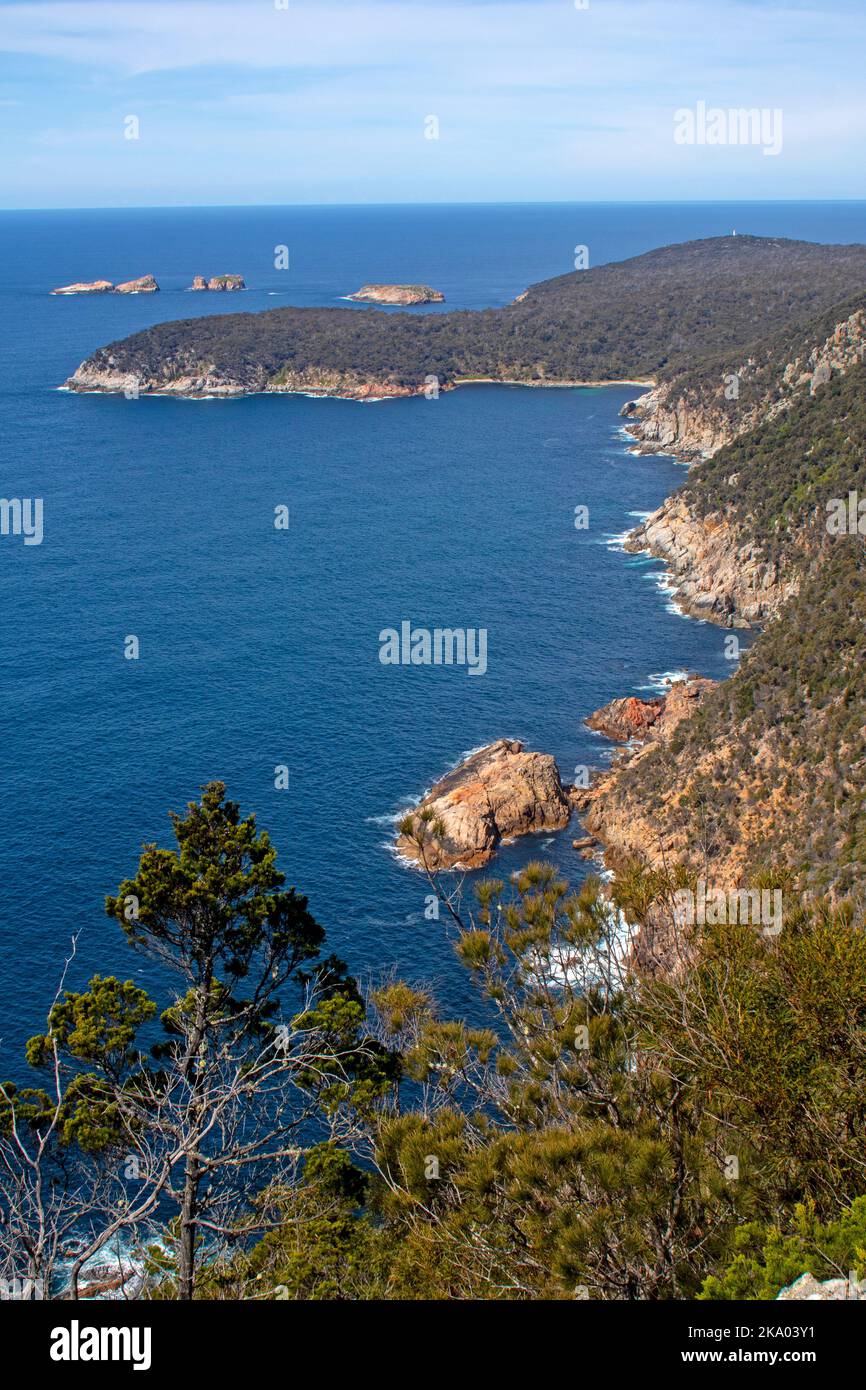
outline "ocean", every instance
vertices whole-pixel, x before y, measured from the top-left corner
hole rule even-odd
[[[446,308],[500,306],[536,280],[568,271],[579,243],[595,265],[671,242],[732,231],[847,242],[866,240],[866,203],[184,209],[0,213],[0,495],[44,499],[43,543],[0,536],[2,780],[0,803],[0,1075],[20,1075],[23,1042],[42,1026],[74,934],[78,943],[66,985],[79,986],[96,970],[158,986],[157,966],[130,952],[102,901],[135,866],[142,841],[170,842],[168,817],[214,777],[270,831],[289,881],[306,894],[329,942],[364,982],[393,972],[434,989],[444,1014],[472,1015],[478,1004],[441,923],[424,918],[426,883],[391,852],[393,818],[467,751],[504,735],[556,756],[564,778],[610,757],[610,746],[584,728],[584,716],[613,696],[657,690],[665,672],[729,675],[722,630],[678,615],[656,563],[622,553],[619,537],[684,478],[673,459],[630,456],[618,412],[635,388],[543,389],[479,385],[424,399],[367,404],[293,396],[201,401],[70,395],[56,389],[92,349],[163,319],[295,305],[335,305],[366,281],[424,281],[445,292]],[[487,629],[487,673],[473,678],[463,667],[388,667],[379,661],[379,632],[408,620],[417,626]],[[505,876],[533,857],[550,857],[573,883],[592,869],[570,848],[577,827],[507,845],[488,871]],[[163,287],[155,296],[56,298],[47,291],[72,280],[132,278],[150,271]],[[193,274],[242,273],[250,289],[239,295],[187,295]],[[288,507],[289,529],[274,529],[275,507]],[[289,247],[289,269],[274,268],[277,246]],[[138,637],[139,660],[124,659],[126,638]],[[589,508],[589,529],[574,527],[577,506]],[[288,788],[275,787],[276,768],[288,768]]]

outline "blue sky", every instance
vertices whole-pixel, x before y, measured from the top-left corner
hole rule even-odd
[[[593,0],[582,10],[571,0],[370,0],[237,0],[0,0],[0,206],[54,207],[349,202],[863,197],[866,135],[866,4],[861,0],[780,3],[770,0]],[[759,146],[678,144],[673,140],[675,110],[708,106],[780,109],[784,136],[781,153],[767,157]],[[439,139],[425,139],[425,120],[438,118]],[[125,139],[129,115],[137,118],[139,139]]]

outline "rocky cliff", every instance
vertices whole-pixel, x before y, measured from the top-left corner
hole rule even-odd
[[[810,398],[836,376],[843,376],[866,362],[866,308],[859,306],[839,317],[832,311],[806,330],[777,337],[741,362],[665,382],[623,409],[641,451],[666,451],[695,461],[695,478],[701,479],[701,460],[721,454],[737,441],[780,419],[805,398]],[[633,531],[625,549],[650,553],[667,562],[677,602],[687,613],[727,626],[750,626],[764,624],[797,589],[797,571],[768,553],[765,538],[746,533],[735,509],[694,506],[693,488],[686,484]],[[732,497],[744,480],[741,460],[735,461],[725,479],[725,494]]]
[[[627,432],[632,435],[640,452],[668,452],[688,461],[711,456],[739,436],[785,411],[804,392],[812,394],[837,372],[844,372],[866,359],[866,308],[858,304],[849,314],[840,309],[793,336],[789,332],[772,338],[769,343],[756,345],[743,357],[722,358],[678,373],[622,408]]]
[[[686,496],[678,491],[634,530],[625,543],[626,550],[637,553],[648,552],[667,563],[676,603],[687,613],[729,627],[747,627],[765,622],[797,588],[797,576],[784,574],[777,563],[767,560],[758,544],[742,537],[728,518],[720,512],[702,516],[695,515]]]
[[[827,893],[836,898],[861,892],[866,866],[866,690],[861,675],[866,663],[866,547],[858,534],[831,537],[824,533],[814,552],[804,549],[793,593],[778,607],[729,679],[714,686],[706,684],[696,699],[668,696],[669,717],[663,718],[655,702],[616,701],[590,718],[594,726],[628,744],[582,795],[578,807],[588,831],[603,843],[610,868],[634,857],[654,868],[681,865],[723,886],[751,885],[766,871],[788,875],[799,891]],[[866,409],[861,405],[857,439],[849,441],[842,427],[833,433],[841,449],[854,448],[861,474],[851,476],[855,488],[866,475],[866,461],[860,453],[866,430]],[[832,466],[832,454],[821,452],[815,466],[823,470]],[[846,401],[825,401],[844,419]],[[797,438],[781,435],[798,459]]]
[[[434,785],[418,806],[403,819],[397,842],[398,852],[433,869],[478,868],[489,862],[501,841],[532,832],[561,829],[568,823],[572,809],[571,798],[561,782],[555,761],[550,755],[525,751],[521,742],[502,739],[471,755]]]

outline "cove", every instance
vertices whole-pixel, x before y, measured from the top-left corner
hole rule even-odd
[[[619,409],[635,392],[627,386],[552,390],[486,385],[441,394],[437,401],[391,400],[359,410],[349,401],[260,396],[232,402],[134,401],[104,396],[51,398],[60,427],[45,437],[40,489],[52,518],[49,544],[0,552],[7,605],[3,635],[7,720],[4,748],[8,816],[0,854],[6,883],[15,885],[16,931],[2,942],[4,987],[17,1004],[3,1028],[4,1065],[18,1071],[21,1047],[42,1016],[75,930],[80,932],[69,987],[99,970],[147,980],[157,967],[130,954],[101,912],[103,898],[133,866],[141,841],[167,842],[167,817],[214,777],[270,831],[288,879],[307,895],[333,949],[365,980],[391,970],[434,988],[444,1009],[470,1017],[477,1003],[440,923],[425,917],[427,885],[393,854],[393,816],[469,750],[505,736],[556,756],[564,780],[611,755],[607,744],[582,726],[585,715],[615,696],[651,687],[666,670],[691,669],[720,678],[729,673],[722,630],[679,617],[660,588],[661,566],[618,551],[616,539],[682,481],[683,470],[669,459],[632,456],[620,432]],[[491,658],[483,680],[447,664],[383,666],[376,637],[405,614],[418,629],[486,629]],[[566,831],[504,845],[494,865],[497,877],[536,857],[550,857],[574,883],[587,873]],[[273,527],[277,505],[289,506],[291,527]],[[139,660],[123,659],[128,635],[139,638]],[[588,508],[588,528],[573,525],[577,506]]]

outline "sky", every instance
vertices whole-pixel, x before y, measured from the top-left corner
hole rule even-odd
[[[58,0],[0,1],[0,205],[7,208],[390,202],[859,198],[866,195],[866,2],[860,0],[515,0]],[[751,143],[736,137],[737,124],[718,126],[711,144],[702,110],[757,109],[763,113],[764,135]]]

